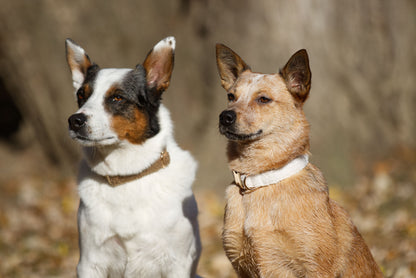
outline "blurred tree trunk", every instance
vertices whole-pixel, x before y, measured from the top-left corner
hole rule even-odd
[[[5,82],[5,88],[18,107],[25,123],[31,130],[28,134],[33,138],[23,138],[40,146],[51,162],[62,169],[73,169],[73,162],[78,159],[79,152],[68,138],[65,118],[72,107],[73,99],[64,93],[68,87],[63,80],[62,69],[56,61],[63,60],[63,42],[58,43],[56,39],[57,33],[51,31],[58,26],[49,26],[57,20],[52,15],[48,15],[43,5],[39,5],[39,1],[19,1],[7,2],[3,1],[0,13],[0,74]]]
[[[61,1],[47,0],[25,1],[2,1],[0,10],[0,75],[9,93],[17,104],[24,119],[33,130],[31,140],[36,141],[52,161],[64,169],[72,168],[79,156],[79,149],[67,135],[67,117],[76,110],[69,71],[64,58],[64,39],[70,37],[83,46],[93,60],[103,67],[131,67],[142,61],[148,50],[164,36],[173,35],[177,38],[176,63],[171,85],[164,98],[174,117],[177,137],[182,145],[193,152],[201,163],[200,178],[202,183],[224,183],[229,177],[226,170],[223,138],[218,135],[217,128],[218,113],[225,107],[225,96],[216,71],[214,45],[218,42],[225,43],[239,53],[257,72],[276,72],[294,52],[301,48],[308,48],[313,76],[311,97],[305,105],[306,112],[312,124],[312,147],[323,168],[335,172],[334,176],[351,175],[351,161],[353,154],[376,156],[400,145],[415,146],[416,95],[413,82],[416,75],[416,4],[412,0],[384,1],[337,1],[231,0],[121,1]],[[212,173],[222,173],[213,178]]]

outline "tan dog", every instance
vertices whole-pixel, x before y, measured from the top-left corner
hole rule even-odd
[[[228,187],[226,194],[226,204],[223,237],[223,243],[226,253],[239,277],[383,277],[363,239],[352,222],[348,213],[335,202],[329,199],[327,184],[320,170],[308,162],[309,148],[309,125],[305,117],[302,107],[309,94],[311,77],[307,52],[303,50],[296,52],[278,74],[262,74],[252,72],[249,67],[239,56],[226,46],[220,44],[216,46],[217,62],[222,85],[228,93],[229,107],[220,114],[219,131],[229,139],[227,153],[230,167],[235,177],[235,182]]]

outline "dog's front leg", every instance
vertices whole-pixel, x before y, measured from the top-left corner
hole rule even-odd
[[[80,253],[80,259],[77,268],[77,278],[106,278],[110,275],[114,275],[116,277],[122,277],[123,275],[125,265],[125,255],[122,248],[115,237],[104,237],[104,231],[99,229],[89,221],[87,209],[81,199],[78,214],[79,243]],[[106,241],[105,238],[109,238]]]
[[[243,205],[243,197],[240,193],[240,189],[235,185],[231,185],[227,188],[226,195],[226,200],[227,202],[225,212],[223,233],[222,235],[223,245],[226,255],[231,262],[236,272],[238,273],[239,277],[257,277],[252,273],[246,272],[252,268],[247,264],[253,263],[253,258],[247,254],[244,244],[248,244],[247,239],[244,234],[244,227],[245,211]]]
[[[77,266],[77,277],[79,278],[90,277],[95,278],[102,277],[106,277],[105,271],[92,261],[91,262],[91,257],[95,257],[91,253],[93,246],[91,238],[91,234],[87,233],[87,226],[88,226],[86,217],[85,213],[86,208],[84,204],[81,199],[78,211],[78,222],[79,238],[80,258],[79,262]]]
[[[183,267],[184,266],[180,266],[176,269],[172,269],[172,270],[168,275],[167,273],[166,278],[178,278],[185,277],[194,278],[195,276],[196,275],[192,276],[191,277],[190,268],[189,266]]]
[[[80,260],[77,266],[77,277],[80,278],[85,278],[89,277],[94,278],[100,278],[107,277],[107,275],[105,271],[97,266],[92,265],[94,264],[89,263],[85,260]]]
[[[244,214],[242,204],[242,197],[237,186],[232,185],[227,188],[226,195],[226,204],[224,220],[224,225],[222,237],[223,241],[223,245],[227,256],[233,264],[238,260],[241,254],[243,247],[243,232]]]

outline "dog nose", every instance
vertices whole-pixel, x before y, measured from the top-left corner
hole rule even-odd
[[[224,126],[229,126],[233,124],[235,122],[236,118],[236,113],[232,110],[224,110],[220,115],[220,124],[222,124]]]
[[[69,117],[68,121],[70,129],[74,131],[79,131],[85,124],[87,120],[87,117],[82,113],[77,113],[79,114],[74,114]]]

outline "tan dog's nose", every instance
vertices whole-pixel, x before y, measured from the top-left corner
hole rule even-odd
[[[235,123],[236,117],[236,113],[232,110],[226,110],[222,112],[219,117],[220,123],[221,125],[226,126],[230,126]]]

